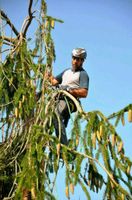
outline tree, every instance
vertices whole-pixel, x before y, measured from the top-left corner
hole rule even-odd
[[[1,50],[1,54],[4,55],[4,59],[1,58],[0,74],[0,97],[1,119],[0,125],[1,129],[0,158],[0,189],[1,199],[55,199],[54,192],[54,187],[56,183],[56,177],[62,163],[66,168],[65,182],[66,188],[66,196],[70,199],[70,192],[74,194],[74,187],[78,184],[80,184],[88,199],[90,199],[89,189],[95,192],[97,192],[105,186],[104,199],[131,199],[132,191],[131,181],[132,177],[130,173],[132,163],[125,153],[122,140],[115,128],[120,120],[124,126],[124,116],[128,111],[128,121],[132,123],[132,103],[121,110],[107,117],[106,117],[99,111],[84,112],[82,108],[78,103],[75,98],[65,91],[61,90],[54,90],[46,76],[47,73],[52,73],[52,64],[55,59],[55,48],[51,33],[55,23],[63,21],[47,15],[47,6],[45,0],[39,1],[41,9],[38,17],[37,11],[32,11],[33,4],[33,0],[29,0],[28,15],[23,24],[20,33],[16,28],[6,14],[1,9],[1,33],[0,38]],[[60,120],[55,109],[58,96],[63,93],[66,99],[68,97],[72,99],[76,105],[77,111],[73,123],[71,134],[71,141],[68,147],[60,143],[59,139],[54,136],[53,118],[57,117],[60,127],[61,125]],[[31,38],[27,38],[27,33],[31,23],[37,20],[38,24],[34,46],[30,45]],[[9,26],[13,32],[14,37],[7,37],[3,30],[6,24]],[[82,119],[85,123],[85,127],[81,130],[81,123]],[[112,126],[111,119],[115,118],[115,125]],[[107,176],[102,176],[101,168]],[[4,48],[8,45],[8,49]]]

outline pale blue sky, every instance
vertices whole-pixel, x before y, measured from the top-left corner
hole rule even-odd
[[[48,15],[64,20],[64,24],[56,23],[53,32],[53,37],[56,49],[56,61],[53,65],[54,74],[56,75],[71,65],[71,52],[74,47],[83,47],[87,49],[88,57],[84,64],[84,67],[88,73],[90,78],[90,83],[89,94],[87,98],[82,100],[82,103],[85,111],[99,110],[103,112],[106,116],[121,109],[132,102],[132,0],[47,0],[48,10]],[[27,13],[26,6],[28,1],[20,0],[0,0],[0,6],[8,15],[19,30]],[[132,124],[128,123],[126,119],[126,127],[119,126],[118,131],[123,139],[127,155],[132,158],[132,150],[131,146],[132,140]],[[34,27],[33,25],[30,29],[30,36],[34,37],[32,34]],[[84,200],[80,196],[80,200]],[[74,198],[70,199],[74,200]]]

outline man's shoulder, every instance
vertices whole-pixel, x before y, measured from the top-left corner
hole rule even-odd
[[[64,71],[64,72],[68,71],[72,71],[71,70],[70,66],[68,69],[67,67]]]
[[[88,77],[88,73],[87,72],[83,67],[80,71],[81,74],[86,74]]]
[[[70,73],[72,71],[71,68],[67,68],[63,71],[63,75],[65,73]]]

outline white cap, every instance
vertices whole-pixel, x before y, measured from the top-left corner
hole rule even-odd
[[[81,58],[86,59],[87,55],[87,53],[85,49],[83,48],[76,48],[72,50],[72,56],[78,57]]]

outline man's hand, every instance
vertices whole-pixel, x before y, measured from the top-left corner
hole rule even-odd
[[[70,87],[68,86],[59,85],[59,89],[67,91],[71,90],[70,89]]]
[[[52,86],[54,86],[58,85],[58,81],[54,78],[52,74],[48,72],[47,71],[44,75],[44,78],[49,80],[51,82]]]
[[[50,72],[45,72],[44,74],[44,78],[47,79],[51,79],[52,75]]]

